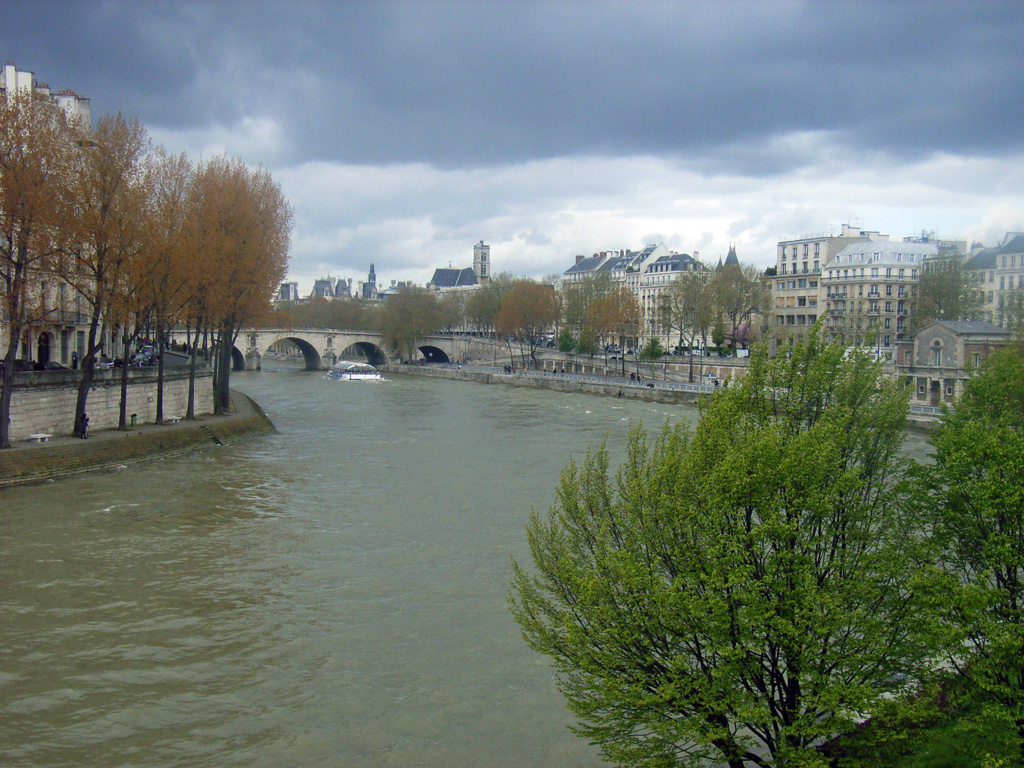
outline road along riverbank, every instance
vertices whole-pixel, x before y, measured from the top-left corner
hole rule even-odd
[[[50,436],[45,442],[17,441],[13,449],[0,451],[0,488],[41,482],[81,473],[115,469],[122,466],[186,453],[210,446],[227,444],[274,432],[276,428],[257,403],[244,394],[232,390],[232,412],[223,416],[203,415],[192,421],[181,421],[171,424],[145,424],[131,427],[127,432],[114,429],[92,431],[86,440],[68,436]]]
[[[711,397],[719,387],[728,384],[711,378],[705,379],[705,383],[691,384],[668,380],[632,380],[626,377],[607,377],[557,373],[533,370],[507,373],[502,369],[483,366],[439,364],[417,365],[389,364],[385,370],[415,375],[521,387],[530,387],[565,392],[576,392],[601,396],[632,399],[665,404],[698,404],[702,398]],[[907,428],[931,432],[940,425],[940,409],[911,405],[907,418]]]

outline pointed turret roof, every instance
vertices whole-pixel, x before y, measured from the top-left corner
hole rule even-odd
[[[735,244],[731,242],[729,251],[725,260],[725,265],[727,266],[731,265],[735,266],[739,266],[739,263],[735,248]]]

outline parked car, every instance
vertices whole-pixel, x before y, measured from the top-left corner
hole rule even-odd
[[[61,364],[55,361],[49,361],[44,365],[45,370],[67,370],[67,368]]]
[[[95,367],[99,370],[107,370],[111,369],[115,366],[115,362],[109,358],[103,355],[96,363]]]
[[[31,361],[20,359],[15,359],[12,366],[14,373],[24,372],[33,370],[33,365]],[[4,362],[0,359],[0,373],[2,373],[4,369]]]

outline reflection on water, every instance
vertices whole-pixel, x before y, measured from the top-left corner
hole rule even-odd
[[[604,440],[620,459],[631,422],[657,428],[668,418],[694,418],[692,409],[542,391],[391,375],[381,382],[337,382],[314,372],[282,370],[235,375],[234,384],[261,403],[281,431],[248,444],[213,449],[192,456],[0,493],[0,764],[7,766],[480,766],[596,766],[597,751],[564,729],[569,720],[545,660],[527,649],[506,607],[511,556],[527,560],[524,527],[531,509],[549,507],[562,465]]]

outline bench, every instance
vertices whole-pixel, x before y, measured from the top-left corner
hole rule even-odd
[[[52,435],[49,433],[37,433],[29,435],[29,438],[34,442],[47,442]]]

